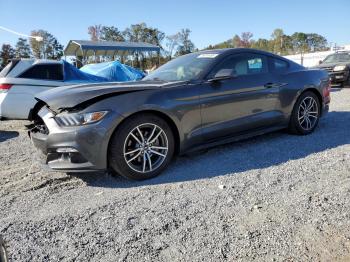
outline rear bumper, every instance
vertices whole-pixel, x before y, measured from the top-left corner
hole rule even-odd
[[[82,172],[103,170],[107,169],[107,155],[109,139],[114,130],[112,123],[115,123],[115,118],[120,116],[112,112],[101,121],[95,124],[85,126],[69,127],[60,127],[56,122],[51,112],[45,107],[37,113],[43,120],[47,129],[46,132],[38,126],[35,127],[28,132],[33,145],[44,154],[45,158],[44,162],[49,169],[66,172]]]

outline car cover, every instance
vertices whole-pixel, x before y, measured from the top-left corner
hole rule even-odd
[[[94,75],[108,79],[110,81],[119,81],[117,82],[133,81],[142,79],[145,75],[142,71],[139,70],[121,63],[118,61],[114,61],[110,62],[106,62],[95,64],[89,64],[84,66],[79,70],[81,71],[89,74]]]
[[[64,60],[62,60],[64,71],[64,81],[66,82],[70,82],[83,83],[85,82],[90,83],[103,82],[107,82],[110,80],[109,79],[84,72],[80,70],[73,65]]]

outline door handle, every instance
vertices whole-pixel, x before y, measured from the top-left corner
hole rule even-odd
[[[282,86],[286,84],[280,83],[267,83],[263,86],[266,88],[277,88]]]

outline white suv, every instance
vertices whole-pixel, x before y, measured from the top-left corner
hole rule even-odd
[[[18,60],[14,59],[0,72],[0,119],[28,119],[30,111],[37,102],[34,97],[39,93],[59,86],[95,82],[104,82],[107,80],[97,76],[84,73],[72,65],[65,61],[25,59]]]

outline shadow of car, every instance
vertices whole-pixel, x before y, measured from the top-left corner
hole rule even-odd
[[[1,131],[0,129],[0,143],[6,141],[6,140],[14,138],[19,136],[19,133],[16,131]]]
[[[75,173],[74,176],[81,178],[89,185],[94,187],[123,188],[191,181],[241,173],[257,169],[267,168],[283,164],[289,161],[296,160],[350,143],[350,138],[348,131],[350,128],[350,112],[330,112],[326,117],[326,121],[320,121],[320,127],[316,129],[314,133],[308,136],[294,136],[281,131],[226,145],[211,149],[205,153],[194,156],[179,157],[164,173],[163,175],[146,181],[130,181],[120,177],[113,179],[100,173]]]

